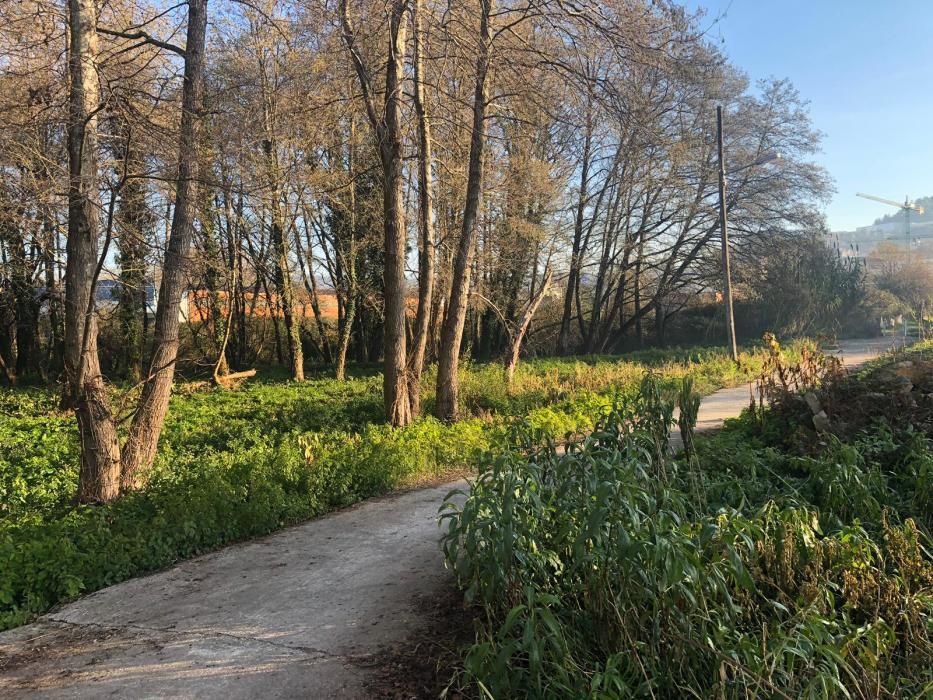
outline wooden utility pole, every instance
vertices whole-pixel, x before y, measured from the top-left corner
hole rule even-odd
[[[719,212],[722,248],[722,267],[724,298],[729,347],[733,361],[738,361],[738,355],[735,331],[732,288],[726,202],[726,174],[724,160],[722,107],[717,105],[717,139],[719,170]]]

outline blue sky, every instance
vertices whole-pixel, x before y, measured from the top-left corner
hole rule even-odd
[[[849,230],[897,210],[855,196],[856,191],[896,200],[933,195],[933,88],[929,85],[933,61],[933,0],[687,0],[688,8],[705,7],[708,13],[703,26],[710,26],[708,38],[721,46],[732,61],[754,80],[771,76],[790,79],[810,103],[813,124],[824,133],[823,152],[818,159],[834,178],[837,191],[826,213],[832,230]]]

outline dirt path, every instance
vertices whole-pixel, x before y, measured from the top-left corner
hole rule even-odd
[[[150,576],[130,580],[75,601],[29,625],[0,635],[0,696],[7,698],[217,698],[221,700],[295,698],[367,698],[375,660],[384,650],[419,633],[432,600],[451,585],[438,547],[437,508],[454,483],[382,498],[242,545],[235,545]],[[720,391],[703,400],[699,417],[700,429],[714,428],[749,404],[748,387]],[[860,364],[888,347],[891,342],[851,341],[841,347],[846,365]]]

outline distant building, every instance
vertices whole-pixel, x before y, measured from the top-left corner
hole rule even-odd
[[[116,306],[119,302],[121,294],[122,282],[117,278],[100,278],[95,287],[95,303],[99,309],[108,309]],[[147,315],[154,317],[157,303],[157,290],[153,282],[147,282],[145,286],[145,303]]]
[[[95,307],[98,312],[111,313],[119,305],[122,283],[118,278],[111,276],[103,276],[95,283]],[[46,286],[34,287],[35,298],[43,313],[47,311],[47,306],[51,296],[64,296],[63,286],[50,293]],[[150,318],[154,318],[157,304],[157,289],[153,282],[147,282],[145,286],[145,305],[146,313]]]
[[[905,221],[893,221],[859,227],[852,231],[838,231],[831,234],[832,242],[837,245],[842,256],[866,260],[882,242],[889,242],[902,248],[907,246],[907,234]],[[910,247],[912,252],[919,252],[925,259],[933,238],[933,221],[911,222],[910,231]]]
[[[109,314],[116,310],[120,300],[122,284],[121,280],[111,273],[105,271],[97,282],[95,288],[95,305],[99,313]],[[153,281],[146,281],[145,286],[145,311],[148,318],[154,319],[156,314],[158,299],[158,288]],[[183,322],[188,318],[189,309],[188,292],[182,294],[178,310],[178,319]]]
[[[226,305],[229,294],[225,290],[213,293],[206,289],[195,289],[187,291],[183,298],[181,311],[184,320],[195,322],[203,322],[210,319],[215,302],[214,295],[221,306],[223,316],[228,313]],[[274,294],[268,296],[263,292],[244,291],[245,311],[246,316],[266,318],[272,317],[283,318],[283,312],[278,296]],[[336,293],[331,288],[318,289],[317,295],[318,307],[323,320],[337,322],[339,305]],[[297,286],[293,291],[294,306],[299,317],[306,318],[314,318],[314,313],[311,298],[306,289]],[[407,311],[410,316],[415,316],[417,309],[418,299],[416,293],[409,293],[407,301]]]
[[[224,316],[227,312],[226,304],[229,296],[226,291],[212,292],[206,289],[196,289],[187,291],[183,300],[183,310],[186,320],[201,322],[210,319],[215,302],[222,305]],[[245,312],[247,316],[282,318],[283,314],[278,296],[273,294],[269,297],[263,292],[244,291]],[[322,318],[326,320],[336,320],[338,316],[338,304],[336,294],[330,290],[323,290],[318,292],[318,303]],[[311,319],[314,315],[310,297],[304,289],[294,289],[294,304],[298,316]]]

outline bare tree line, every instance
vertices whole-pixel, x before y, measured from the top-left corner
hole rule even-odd
[[[544,353],[605,353],[643,342],[648,328],[663,343],[666,323],[693,299],[718,287],[714,116],[717,103],[727,109],[733,242],[738,260],[756,261],[780,242],[811,234],[822,225],[816,205],[830,188],[825,174],[810,161],[819,144],[800,96],[783,80],[752,86],[702,34],[700,21],[674,4],[632,0],[586,5],[557,2],[370,0],[190,0],[179,5],[152,0],[27,0],[0,10],[0,374],[8,383],[39,378],[63,383],[63,403],[76,411],[82,439],[81,500],[106,501],[142,484],[155,455],[179,356],[222,378],[271,360],[301,382],[309,355],[344,379],[348,361],[382,362],[386,419],[402,427],[420,414],[424,368],[437,363],[435,414],[448,421],[457,418],[459,359],[502,357],[510,380],[525,343]],[[784,155],[780,167],[742,168],[771,150]],[[102,304],[98,285],[113,277],[114,304]],[[108,377],[130,381],[116,403]]]

